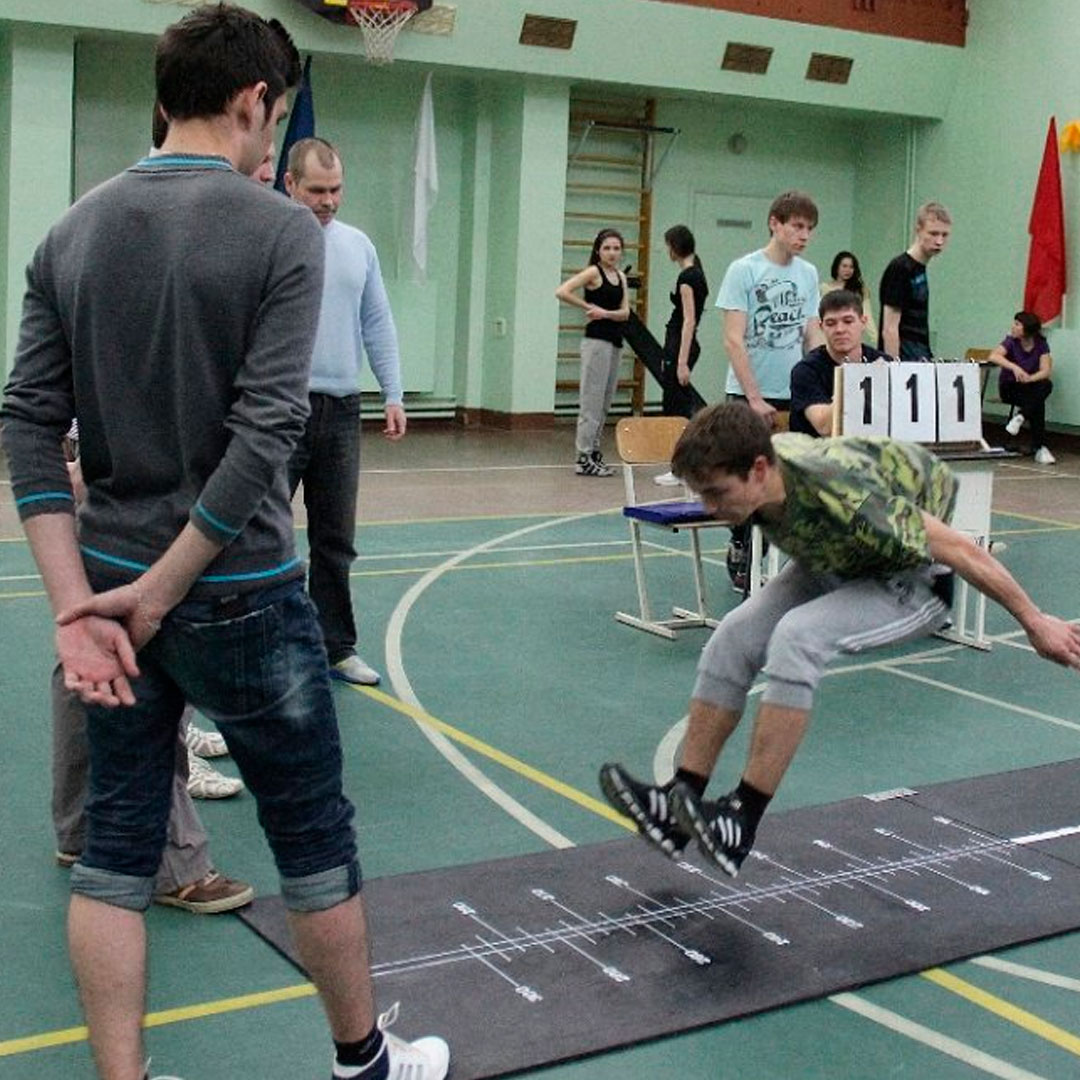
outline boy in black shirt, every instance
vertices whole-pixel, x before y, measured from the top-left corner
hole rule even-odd
[[[951,231],[951,216],[944,206],[936,202],[927,202],[917,211],[914,241],[908,249],[889,263],[882,277],[879,290],[881,311],[878,347],[887,354],[905,361],[917,361],[931,358],[929,331],[929,291],[926,269],[930,260],[943,251]]]
[[[819,313],[825,343],[808,353],[792,370],[789,430],[817,437],[831,435],[833,427],[833,396],[835,372],[838,365],[845,363],[863,363],[889,359],[886,355],[863,343],[861,339],[867,321],[860,296],[846,290],[834,290],[821,299]]]

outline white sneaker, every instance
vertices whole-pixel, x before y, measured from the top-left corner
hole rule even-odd
[[[185,739],[186,746],[191,753],[203,758],[215,758],[228,755],[229,751],[224,739],[219,732],[201,729],[190,723],[186,728]]]
[[[377,1026],[384,1034],[386,1052],[388,1056],[388,1080],[443,1080],[449,1068],[449,1047],[443,1039],[435,1036],[423,1037],[409,1043],[386,1031],[397,1019],[400,1003],[395,1003],[391,1008],[379,1016]],[[361,1077],[370,1067],[345,1066],[335,1061],[332,1076],[336,1080],[350,1080]]]
[[[357,655],[353,654],[331,665],[330,670],[331,678],[353,684],[375,686],[380,683],[380,675]]]
[[[653,482],[658,485],[663,486],[677,486],[682,483],[676,475],[671,470],[653,477]]]
[[[1010,436],[1017,436],[1023,426],[1024,420],[1022,413],[1016,411],[1006,424],[1005,429]]]
[[[1056,459],[1048,449],[1047,447],[1043,446],[1038,448],[1034,455],[1034,460],[1037,464],[1044,465],[1052,465],[1056,463]]]
[[[149,1073],[149,1069],[151,1062],[148,1058],[146,1066],[145,1080],[181,1080],[181,1078],[173,1076],[166,1076],[162,1075],[154,1077],[151,1077]]]
[[[187,785],[188,791],[193,799],[221,799],[234,796],[244,790],[244,784],[242,780],[224,775],[213,768],[203,759],[195,755],[189,749],[189,777]]]

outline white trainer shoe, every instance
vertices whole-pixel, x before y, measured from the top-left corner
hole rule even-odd
[[[380,684],[380,675],[357,655],[353,654],[331,665],[330,670],[331,678],[352,684],[374,686]]]
[[[202,758],[215,758],[229,755],[229,751],[226,742],[219,732],[202,729],[192,724],[188,724],[185,735],[185,742],[188,749],[191,753]]]
[[[187,785],[189,794],[195,799],[221,799],[234,796],[244,790],[244,782],[240,779],[227,776],[216,770],[203,759],[193,754],[189,751],[189,777]]]
[[[652,478],[654,483],[661,486],[677,486],[682,483],[676,475],[669,470]]]
[[[428,1036],[407,1042],[385,1030],[392,1025],[398,1017],[399,1003],[395,1003],[392,1007],[378,1017],[377,1026],[384,1034],[389,1069],[388,1080],[443,1080],[448,1071],[450,1054],[447,1042],[436,1036]],[[335,1061],[332,1074],[333,1080],[360,1080],[371,1065],[363,1068],[343,1065]]]
[[[1046,446],[1040,446],[1034,454],[1034,460],[1037,464],[1044,465],[1052,465],[1056,463],[1056,459]]]
[[[1024,421],[1024,417],[1021,412],[1016,411],[1006,424],[1005,429],[1010,436],[1017,436],[1022,428]]]

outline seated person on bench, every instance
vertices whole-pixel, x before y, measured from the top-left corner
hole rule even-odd
[[[1030,430],[1030,452],[1038,464],[1051,465],[1056,460],[1045,444],[1045,403],[1053,388],[1050,378],[1052,367],[1052,356],[1038,316],[1028,311],[1016,312],[1009,335],[991,351],[988,360],[1001,368],[999,376],[999,395],[1002,401],[1015,407],[1013,414],[1006,426],[1007,433],[1017,436],[1026,420]]]
[[[815,437],[831,435],[833,428],[833,397],[835,369],[844,363],[864,363],[890,359],[884,354],[861,341],[867,322],[861,297],[845,289],[837,289],[826,294],[820,301],[819,312],[825,343],[812,350],[793,367],[791,374],[790,430]]]

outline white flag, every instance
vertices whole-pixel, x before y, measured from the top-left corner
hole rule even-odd
[[[428,247],[428,216],[436,201],[438,189],[438,174],[435,131],[435,123],[432,92],[432,77],[430,73],[426,77],[416,128],[416,147],[414,165],[414,186],[412,216],[411,253],[416,279],[422,281],[426,279]]]

